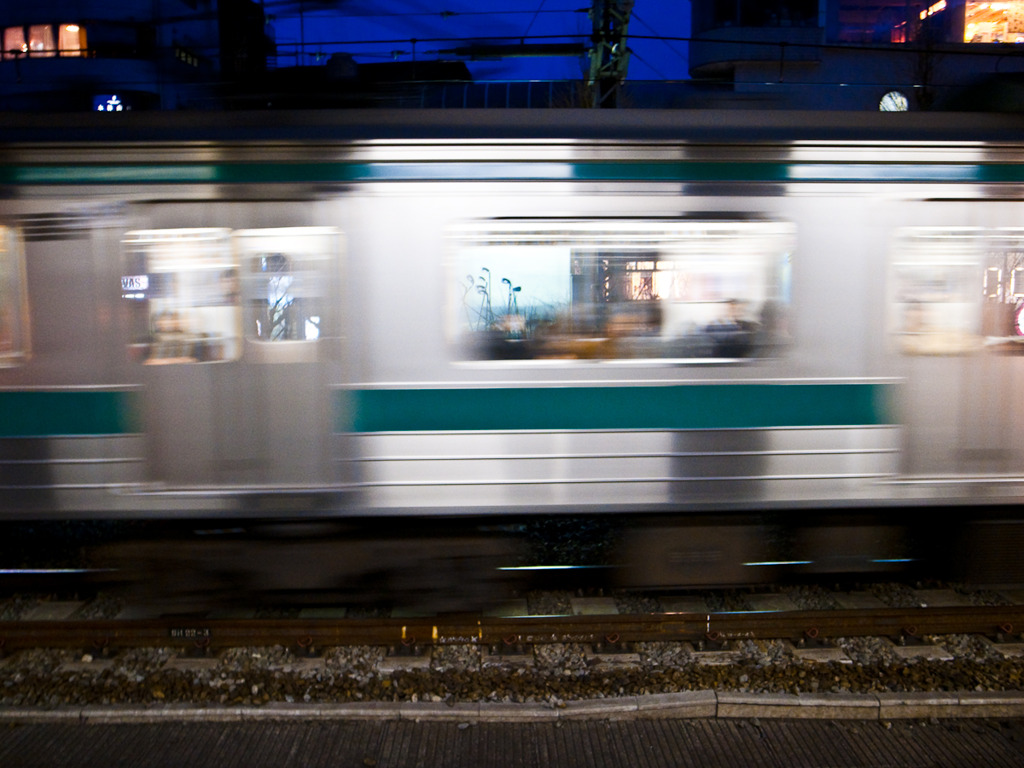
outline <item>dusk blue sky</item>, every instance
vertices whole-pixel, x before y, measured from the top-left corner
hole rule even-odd
[[[331,53],[347,52],[359,63],[393,61],[453,59],[438,52],[472,42],[519,43],[587,42],[591,31],[587,0],[310,0],[265,0],[264,5],[278,48],[278,66],[313,65]],[[636,0],[628,29],[631,54],[628,71],[629,80],[672,80],[688,78],[687,47],[685,42],[652,38],[687,38],[690,31],[690,0]],[[510,58],[497,61],[466,61],[476,80],[580,79],[586,63],[579,58]]]

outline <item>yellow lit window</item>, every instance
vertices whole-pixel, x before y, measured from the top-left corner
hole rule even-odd
[[[86,48],[86,33],[84,28],[77,24],[62,24],[59,29],[59,47],[60,55],[66,57],[79,57]]]
[[[964,41],[971,43],[991,43],[1006,42],[1015,43],[1024,42],[1024,2],[1020,0],[1006,0],[1002,2],[967,2],[965,12]]]
[[[29,27],[28,47],[30,56],[37,57],[51,57],[56,55],[56,44],[52,25],[33,25]]]
[[[3,30],[3,58],[6,60],[14,59],[23,56],[27,53],[28,48],[23,27],[9,27]]]

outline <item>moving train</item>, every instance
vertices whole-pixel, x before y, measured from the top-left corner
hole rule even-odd
[[[522,521],[614,520],[616,561],[624,583],[656,587],[773,581],[791,575],[885,571],[956,551],[968,576],[984,582],[1021,583],[1019,504],[1024,496],[1024,122],[1013,115],[594,111],[383,111],[0,117],[0,513],[4,520],[182,520],[224,530],[294,531],[293,570],[331,562],[347,574],[394,571],[387,552],[414,575],[472,560]],[[259,574],[287,546],[272,536],[245,549],[236,570]],[[212,545],[220,572],[232,570],[234,543]],[[338,555],[308,549],[334,539],[359,545]]]

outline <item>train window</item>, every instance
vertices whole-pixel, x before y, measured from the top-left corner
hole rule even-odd
[[[240,261],[242,265],[245,335],[248,340],[259,342],[311,342],[320,339],[324,314],[325,293],[328,289],[323,271],[331,262],[336,246],[336,232],[328,228],[308,227],[241,231],[236,234]]]
[[[981,349],[1000,352],[1024,353],[1024,229],[965,228],[907,228],[897,236],[892,262],[893,299],[890,303],[890,328],[903,352],[910,354],[959,354]]]
[[[1024,353],[1024,229],[1008,229],[988,230],[981,246],[985,268],[986,281],[982,309],[982,331],[985,346],[994,351]]]
[[[148,364],[214,362],[235,359],[240,355],[240,330],[239,275],[229,229],[211,229],[151,230],[128,232],[125,239],[127,269],[121,279],[122,297],[130,303],[133,326],[132,356]]]
[[[471,359],[672,359],[689,361],[738,359],[769,355],[785,340],[793,227],[787,223],[738,221],[616,220],[601,221],[521,220],[469,224],[452,231],[454,275],[450,304],[453,335],[462,356]]]
[[[985,291],[994,288],[994,276],[983,267],[984,231],[973,228],[940,228],[923,227],[903,229],[897,236],[891,264],[891,296],[889,325],[903,352],[910,354],[959,354],[979,347],[981,342],[981,306]]]
[[[15,365],[23,361],[29,352],[29,326],[28,322],[24,251],[22,238],[19,230],[4,226],[0,228],[0,365],[5,366]]]

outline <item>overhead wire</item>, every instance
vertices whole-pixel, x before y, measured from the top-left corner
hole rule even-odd
[[[689,61],[688,57],[683,55],[673,46],[668,43],[668,38],[658,35],[658,39],[675,55],[682,61],[688,65]],[[634,11],[631,16],[631,21],[636,21],[654,35],[658,34],[655,30],[640,17]],[[648,38],[639,38],[643,40]]]
[[[534,13],[524,33],[524,37],[529,35],[529,33],[537,19],[542,10],[546,0],[541,0],[541,2],[537,9]]]
[[[672,79],[668,77],[655,66],[638,54],[631,48],[629,48],[630,59],[634,58],[638,60],[655,73],[662,80],[669,80]]]
[[[439,44],[457,45],[478,42],[482,36],[460,34],[448,36],[360,38],[340,40],[298,41],[278,41],[277,58],[315,56],[319,59],[336,52],[352,53],[356,56],[375,59],[396,59],[411,55],[407,46],[416,45],[416,54],[439,56],[443,54]],[[1019,53],[1009,46],[983,44],[946,49],[937,52],[923,43],[882,44],[860,43],[810,43],[761,41],[760,46],[777,45],[780,50],[814,49],[820,51],[859,51],[891,54],[956,56],[960,55],[1006,57]],[[589,35],[580,31],[555,34],[533,34],[532,30],[541,14],[560,14],[586,12],[588,8],[546,8],[547,0],[539,0],[537,6],[528,10],[499,10],[456,12],[451,15],[495,16],[506,14],[530,15],[530,19],[522,35],[486,36],[490,43],[588,42]],[[665,47],[679,60],[688,64],[688,58],[678,47],[702,39],[687,35],[667,35],[657,33],[645,19],[634,12],[631,17],[647,34],[630,33],[628,42],[650,41]],[[661,79],[668,80],[663,68],[652,61],[649,54],[638,54],[635,45],[630,45],[630,54]],[[436,14],[423,12],[399,13],[350,14],[354,17],[370,17],[395,18],[405,16],[431,16]],[[215,60],[219,53],[217,46],[204,47],[194,46],[190,49],[203,54],[210,60]],[[711,42],[717,45],[739,44],[750,41],[717,38]],[[272,1],[264,5],[271,8],[287,6],[287,0]],[[849,78],[845,83],[852,86],[869,85]],[[689,76],[688,71],[682,79],[701,80]]]
[[[576,14],[589,12],[589,7],[543,9],[544,1],[540,8],[535,10],[523,9],[503,9],[452,11],[448,10],[434,11],[391,12],[376,11],[362,13],[358,12],[344,12],[332,8],[331,13],[332,17],[365,19],[374,18],[451,18],[467,16],[491,16],[530,15],[534,21],[539,14]],[[291,0],[283,0],[279,2],[270,2],[264,3],[264,9],[271,8],[275,6],[295,6],[295,2]],[[328,9],[311,9],[306,12],[312,14],[323,13]]]

